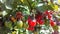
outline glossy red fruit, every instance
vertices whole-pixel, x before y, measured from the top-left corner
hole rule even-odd
[[[29,24],[30,26],[35,27],[36,25],[36,21],[35,20],[31,20]]]
[[[48,15],[48,19],[51,19],[53,17],[50,15]]]
[[[38,18],[37,23],[39,23],[41,25],[45,24],[44,23],[44,21],[43,20],[39,20]]]
[[[53,13],[53,11],[49,11],[47,9],[44,13],[47,15],[49,15]]]
[[[29,27],[28,30],[33,31],[34,31],[34,27]]]
[[[29,18],[28,21],[29,26],[34,27],[36,26],[36,20],[34,18],[33,20]]]
[[[55,26],[54,21],[50,20],[50,24],[51,26]]]
[[[54,12],[50,11],[46,11],[43,13],[46,13],[44,14],[48,16],[48,19],[51,19],[52,17],[52,13]]]
[[[45,15],[49,15],[49,13],[47,9],[44,13]]]

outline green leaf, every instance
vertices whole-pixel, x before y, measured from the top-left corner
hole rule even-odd
[[[10,21],[7,22],[6,20],[4,24],[5,26],[6,27],[11,28],[12,26],[12,22]]]
[[[28,1],[30,0],[23,0],[22,4],[23,4],[29,7],[30,8],[31,8],[30,1],[32,0]]]

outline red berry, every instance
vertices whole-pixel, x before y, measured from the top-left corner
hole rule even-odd
[[[28,22],[29,26],[34,27],[36,26],[36,20],[34,19],[35,20],[29,19],[28,18]]]
[[[28,30],[33,31],[34,31],[34,27],[29,27]]]
[[[53,12],[51,11],[45,11],[45,13],[48,17],[48,19],[51,19],[53,17],[51,16]]]
[[[47,15],[50,15],[54,12],[50,11],[45,11],[44,13]]]
[[[34,20],[30,22],[30,26],[35,27],[36,25],[36,21]]]
[[[54,23],[54,21],[50,20],[50,25],[52,26],[56,25]]]
[[[47,16],[49,14],[48,10],[47,10],[44,12]]]
[[[47,10],[45,13],[48,14],[49,14]]]
[[[48,15],[48,19],[51,19],[53,17],[50,15]]]
[[[22,13],[20,12],[16,12],[16,18],[18,19],[22,18]]]
[[[41,25],[45,24],[44,23],[44,22],[45,21],[41,20],[36,21]]]

